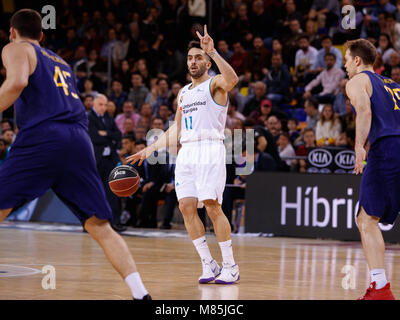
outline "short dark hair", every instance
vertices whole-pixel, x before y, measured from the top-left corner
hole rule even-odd
[[[297,40],[300,41],[301,39],[305,39],[309,42],[310,41],[310,37],[307,35],[309,34],[303,33],[301,34],[300,35]]]
[[[187,52],[191,51],[190,50],[190,49],[195,48],[199,48],[197,49],[204,50],[201,47],[200,42],[195,40],[191,41],[190,41],[187,48]],[[210,57],[205,52],[205,56],[209,58],[210,60]]]
[[[350,55],[354,58],[357,56],[359,56],[365,65],[372,65],[374,64],[377,57],[377,51],[374,45],[369,42],[368,40],[362,39],[356,39],[358,40],[354,40],[346,42],[345,47],[350,51]]]
[[[321,43],[325,40],[329,39],[332,43],[332,38],[328,35],[326,35],[321,38]]]
[[[305,101],[307,101],[316,109],[318,109],[319,104],[318,100],[317,100],[314,98],[310,98]]]
[[[145,144],[143,145],[147,146],[147,144],[146,140],[140,139],[136,141],[136,145]]]
[[[129,140],[131,142],[135,142],[135,137],[131,134],[127,134],[123,136],[122,139],[122,140],[125,139]]]
[[[336,57],[335,54],[334,54],[330,52],[329,52],[325,54],[324,58],[328,57],[329,56],[333,57],[336,61]]]
[[[42,19],[40,14],[36,11],[32,9],[22,9],[18,11],[11,17],[10,24],[11,27],[17,30],[21,37],[23,37],[39,41],[41,36],[42,28]]]

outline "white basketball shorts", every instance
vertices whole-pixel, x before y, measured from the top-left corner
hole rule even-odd
[[[200,203],[199,207],[202,207],[202,200],[218,200],[219,204],[222,204],[223,193],[226,182],[226,150],[222,141],[199,141],[197,142],[187,142],[183,143],[176,160],[175,177],[175,188],[178,200],[188,197],[192,197],[197,198]]]

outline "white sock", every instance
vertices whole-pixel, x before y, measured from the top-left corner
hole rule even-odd
[[[136,272],[129,275],[125,278],[125,281],[130,288],[134,299],[142,299],[144,296],[148,294],[148,293],[142,281],[139,273],[137,272]]]
[[[233,256],[232,242],[233,241],[229,240],[224,242],[219,242],[219,244],[221,251],[223,259],[223,262],[224,264],[235,265],[234,257]]]
[[[387,283],[388,282],[386,278],[385,271],[384,269],[374,269],[370,271],[371,278],[371,282],[376,282],[376,289],[380,289],[384,287]]]
[[[201,259],[201,260],[205,260],[207,262],[213,261],[206,239],[204,235],[203,237],[201,237],[192,241]]]

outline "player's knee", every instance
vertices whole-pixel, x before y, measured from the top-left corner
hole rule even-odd
[[[357,216],[357,222],[358,228],[361,232],[369,229],[369,228],[377,226],[379,222],[379,218],[372,216],[368,215],[363,208],[362,208]]]
[[[179,208],[182,213],[183,217],[193,215],[197,213],[197,200],[195,199],[181,199],[179,202]]]
[[[107,220],[101,220],[94,216],[93,216],[86,221],[84,226],[85,230],[95,238],[104,236],[104,234],[111,230],[109,223]]]
[[[216,220],[219,216],[223,214],[221,207],[217,200],[205,200],[203,202],[206,208],[207,213],[210,218],[212,221]]]

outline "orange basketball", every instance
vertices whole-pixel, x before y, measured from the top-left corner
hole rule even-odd
[[[113,193],[120,197],[128,197],[134,194],[138,189],[140,185],[140,177],[136,169],[128,165],[122,165],[117,167],[112,170],[109,176],[108,183],[109,181],[109,186]]]

